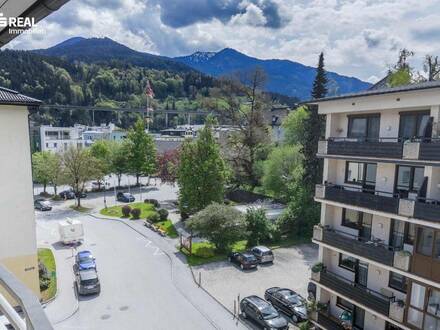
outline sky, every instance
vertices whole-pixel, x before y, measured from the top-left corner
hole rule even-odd
[[[293,60],[306,65],[315,66],[320,52],[324,50],[327,70],[373,82],[383,77],[391,65],[396,62],[399,50],[404,47],[416,52],[411,64],[418,70],[422,70],[422,63],[426,54],[440,55],[440,0],[205,0],[71,0],[65,6],[39,23],[38,27],[44,30],[43,34],[22,35],[10,43],[9,47],[17,49],[47,48],[71,37],[108,37],[139,51],[169,56],[187,55],[197,51],[217,51],[229,46],[248,55],[264,59],[272,58]]]

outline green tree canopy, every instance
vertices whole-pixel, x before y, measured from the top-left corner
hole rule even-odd
[[[194,141],[185,141],[182,146],[180,156],[180,162],[178,170],[179,198],[179,205],[182,216],[189,215],[201,210],[213,202],[223,203],[224,193],[224,187],[226,179],[226,173],[224,161],[221,157],[219,147],[215,140],[210,126],[206,125],[200,132],[198,138]]]
[[[46,190],[48,184],[52,184],[54,188],[54,193],[57,194],[56,189],[61,180],[62,174],[61,176],[62,169],[60,157],[56,154],[49,151],[44,151],[40,152],[35,152],[32,156],[32,163],[34,180],[43,185],[43,190],[45,194]]]
[[[204,209],[195,214],[187,223],[188,228],[197,233],[201,237],[207,239],[212,242],[218,251],[223,252],[227,251],[233,243],[245,237],[246,225],[244,216],[241,212],[230,206],[223,205],[218,203],[212,203]]]
[[[247,210],[245,218],[246,222],[246,226],[248,241],[247,245],[250,247],[269,241],[272,237],[272,234],[274,230],[274,227],[267,218],[266,215],[265,210],[261,208],[251,208]]]
[[[129,151],[128,147],[129,145],[125,140],[118,143],[112,143],[110,146],[110,164],[111,172],[117,176],[118,180],[118,187],[121,183],[121,178],[124,173],[128,173],[129,169],[128,160],[128,155]]]
[[[309,113],[307,107],[302,106],[293,111],[291,111],[281,124],[284,130],[284,143],[292,145],[298,144],[303,145],[305,141],[307,134],[305,130],[305,123],[309,118]]]

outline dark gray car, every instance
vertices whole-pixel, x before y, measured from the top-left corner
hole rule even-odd
[[[261,328],[266,329],[288,330],[288,323],[278,312],[270,303],[261,298],[257,296],[248,296],[250,297],[243,298],[240,303],[240,307],[243,318],[251,320],[258,324]]]
[[[98,294],[100,293],[100,284],[99,279],[97,273],[95,269],[90,269],[86,270],[81,270],[76,273],[76,283],[79,295],[83,295]]]

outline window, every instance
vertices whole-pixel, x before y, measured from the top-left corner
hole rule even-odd
[[[361,212],[349,209],[343,209],[342,221],[342,225],[348,227],[358,229],[359,225],[359,221],[360,215]]]
[[[373,141],[377,141],[379,137],[380,123],[380,115],[370,115],[368,116],[349,116],[348,135],[349,138],[354,138],[365,139]]]
[[[407,319],[407,323],[411,324],[419,329],[425,329],[429,330],[439,329],[440,325],[440,291],[433,288],[428,288],[413,281],[411,288],[410,305],[408,309]],[[428,298],[425,302],[426,295]]]
[[[377,164],[370,163],[346,162],[346,168],[345,179],[346,183],[355,184],[360,184],[364,185],[375,186],[376,180]]]
[[[339,266],[346,269],[354,272],[356,267],[357,259],[354,258],[341,253],[339,255]]]
[[[405,293],[407,292],[407,278],[404,276],[397,273],[391,272],[390,271],[389,278],[389,287]]]
[[[424,175],[424,167],[399,166],[401,165],[397,166],[396,190],[400,192],[404,191],[409,192],[418,192],[422,185],[425,178]]]
[[[362,212],[354,210],[348,209],[343,209],[342,214],[342,218],[341,225],[344,226],[359,230],[359,236],[361,236],[367,240],[369,240],[371,235],[371,231],[373,216],[372,214]]]
[[[427,256],[432,256],[432,251],[434,239],[434,231],[433,229],[425,228],[418,228],[417,235],[417,253]]]
[[[342,298],[338,297],[337,296],[336,305],[342,309],[352,312],[354,309],[354,305]]]
[[[391,219],[391,228],[390,232],[389,245],[395,248],[402,249],[404,244],[413,245],[415,236],[415,224],[393,219]]]
[[[432,129],[430,125],[430,117],[429,112],[421,112],[417,113],[404,113],[400,115],[400,119],[399,136],[400,138],[405,139],[418,138],[431,136],[431,131]]]

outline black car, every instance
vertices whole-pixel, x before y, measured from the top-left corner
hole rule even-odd
[[[241,300],[240,305],[241,314],[243,318],[252,320],[264,329],[270,330],[268,329],[287,330],[288,328],[288,322],[278,312],[270,303],[261,298],[257,296],[249,296]]]
[[[117,192],[117,199],[118,201],[128,203],[133,202],[135,201],[135,197],[132,194],[128,193],[119,192],[118,194]]]
[[[74,190],[64,190],[59,193],[59,196],[63,199],[75,199],[75,197],[76,197],[74,192],[72,191]]]
[[[52,207],[49,201],[44,199],[39,199],[34,201],[34,208],[38,210],[44,211],[48,211],[52,210]]]
[[[299,323],[307,320],[307,304],[305,299],[298,294],[292,290],[285,288],[273,287],[265,290],[265,299],[271,303],[277,310],[281,311],[290,317],[294,323]]]
[[[251,253],[246,252],[242,253],[238,252],[232,252],[228,257],[229,261],[233,263],[238,265],[241,269],[251,269],[256,268],[259,262],[257,258]]]

